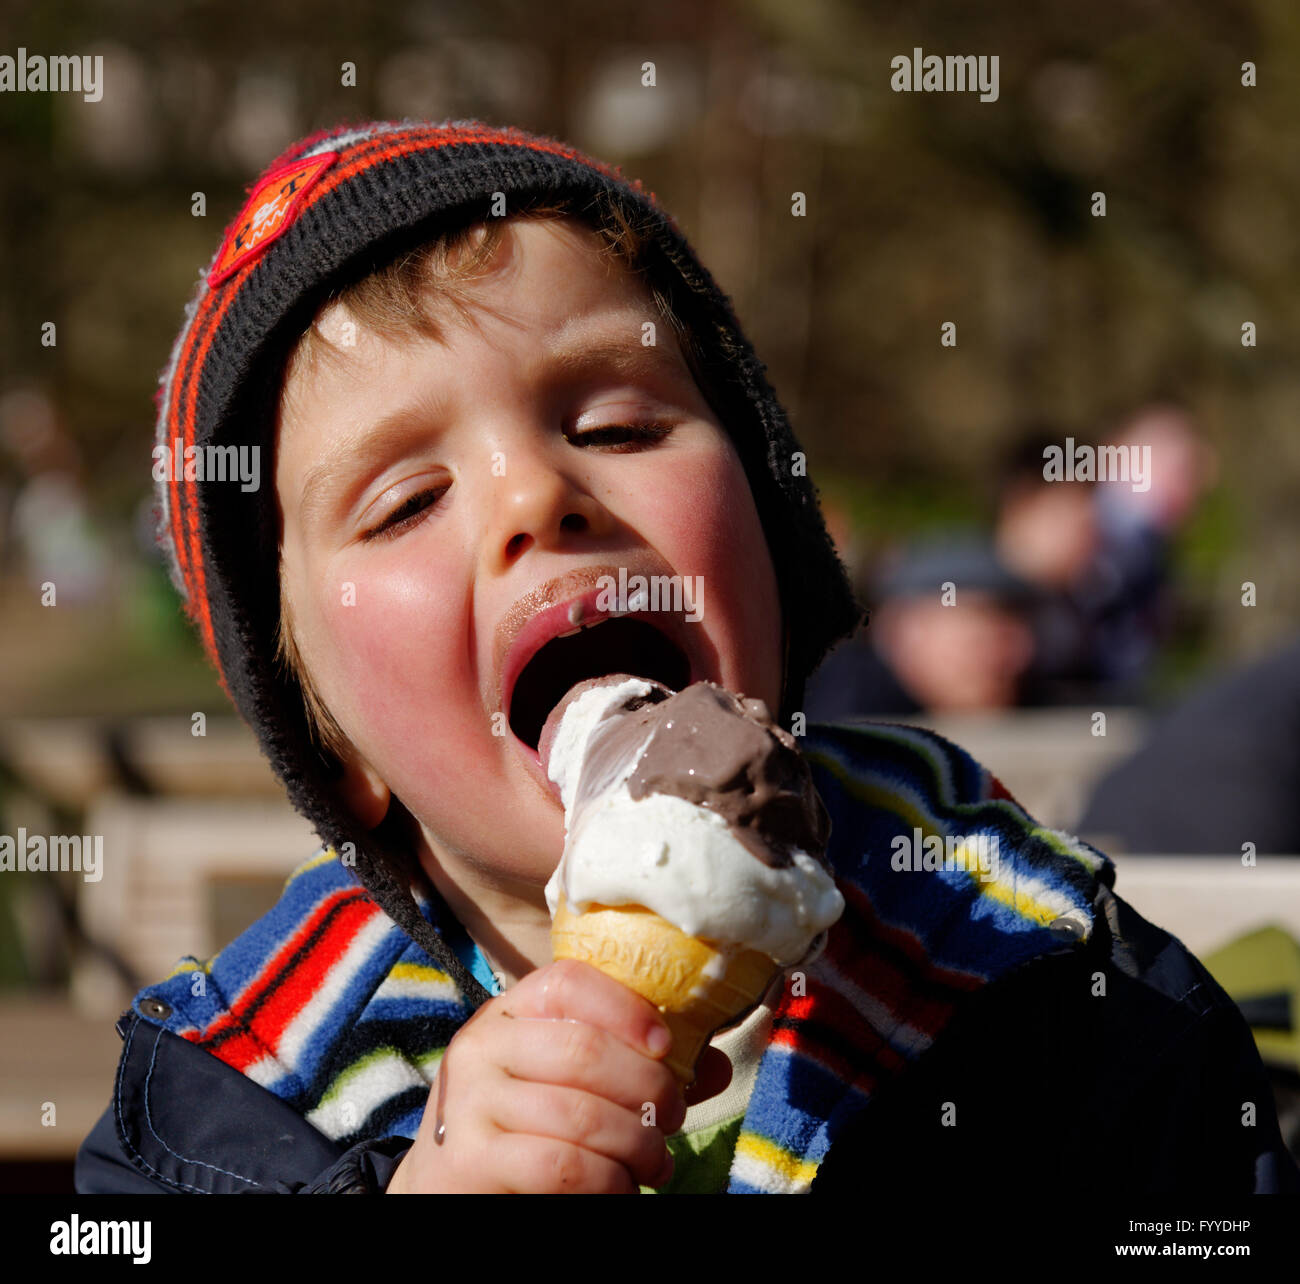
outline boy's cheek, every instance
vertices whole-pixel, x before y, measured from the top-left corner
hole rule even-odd
[[[332,661],[337,687],[363,727],[382,730],[427,726],[436,704],[444,720],[453,702],[447,698],[469,679],[460,669],[465,657],[448,643],[451,618],[445,610],[439,611],[426,582],[407,575],[342,582],[337,598],[325,604],[326,631],[332,642]]]
[[[641,510],[649,515],[647,531],[655,530],[671,539],[676,561],[684,563],[675,568],[682,573],[692,573],[693,568],[685,562],[728,562],[752,542],[752,530],[758,525],[742,466],[727,453],[719,450],[686,457],[673,468],[656,475],[650,484],[639,489]]]
[[[751,499],[747,479],[737,463],[736,468],[715,467],[701,473],[700,485],[689,494],[690,510],[681,514],[676,533],[683,573],[694,571],[705,575],[705,589],[717,604],[763,597],[762,586],[767,577],[774,577],[767,543]]]

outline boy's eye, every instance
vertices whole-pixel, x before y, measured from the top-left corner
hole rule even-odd
[[[570,439],[576,444],[589,445],[609,444],[612,448],[611,453],[637,449],[640,444],[663,439],[673,431],[672,425],[634,423],[608,426],[573,434]],[[438,486],[416,492],[400,504],[376,526],[362,533],[361,538],[366,541],[381,538],[391,538],[416,525],[435,507],[449,486]]]
[[[362,534],[362,539],[367,541],[377,538],[389,538],[418,523],[436,504],[448,487],[440,486],[417,492],[404,501],[376,526]]]
[[[589,445],[612,444],[616,448],[610,453],[621,453],[619,447],[625,450],[636,449],[638,444],[660,440],[674,431],[670,425],[643,423],[630,424],[612,425],[573,434],[570,439],[576,444]]]

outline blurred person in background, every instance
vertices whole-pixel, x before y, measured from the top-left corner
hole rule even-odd
[[[1026,704],[1071,703],[1095,689],[1101,675],[1094,621],[1103,595],[1095,571],[1103,542],[1092,482],[1047,479],[1044,472],[1048,450],[1062,447],[1067,434],[1043,425],[1024,434],[1006,455],[999,475],[993,537],[998,556],[1016,574],[1037,588],[1038,596],[1033,610],[1034,656],[1021,691]]]
[[[1034,618],[1035,658],[1023,690],[1026,704],[1059,704],[1101,699],[1129,702],[1140,699],[1153,660],[1170,632],[1173,597],[1169,567],[1169,549],[1213,475],[1214,459],[1185,412],[1170,403],[1153,403],[1123,421],[1097,448],[1059,428],[1040,424],[1025,432],[1007,455],[1000,473],[994,538],[999,555],[1010,568],[1041,591]],[[1077,481],[1072,468],[1064,478],[1051,476],[1046,463],[1053,449],[1070,458],[1082,447],[1095,452],[1092,469]],[[1118,447],[1135,470],[1119,478],[1101,475],[1108,448]]]
[[[1103,681],[1139,685],[1170,631],[1176,590],[1170,579],[1170,555],[1173,544],[1217,474],[1217,458],[1185,410],[1173,402],[1151,402],[1120,422],[1102,445],[1122,447],[1145,462],[1145,475],[1139,487],[1123,480],[1098,481],[1094,489],[1099,543],[1093,578],[1098,590],[1094,596],[1097,664]]]
[[[106,592],[109,563],[101,542],[91,526],[80,455],[72,438],[62,429],[54,403],[44,392],[29,387],[0,396],[0,442],[17,464],[23,479],[12,492],[3,551],[17,561],[28,584],[39,593],[48,582],[56,586],[56,604],[86,605],[101,600]]]
[[[826,721],[863,716],[1000,709],[1017,704],[1020,684],[1033,658],[1034,639],[1028,616],[1036,596],[1030,586],[1003,565],[987,541],[973,537],[947,538],[914,544],[901,552],[879,578],[869,625],[833,651],[811,678],[804,703],[809,719]]]

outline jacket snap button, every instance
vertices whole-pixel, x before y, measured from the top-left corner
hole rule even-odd
[[[1057,918],[1049,926],[1049,931],[1054,935],[1068,941],[1076,941],[1082,939],[1085,933],[1085,925],[1077,918],[1068,914]]]
[[[148,998],[141,1001],[141,1010],[148,1016],[160,1019],[164,1019],[171,1015],[172,1009],[166,1002],[155,998]]]

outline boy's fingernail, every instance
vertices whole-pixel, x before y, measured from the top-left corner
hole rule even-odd
[[[667,1029],[660,1025],[654,1025],[646,1037],[646,1044],[651,1054],[657,1057],[666,1053],[671,1046],[672,1038]]]

